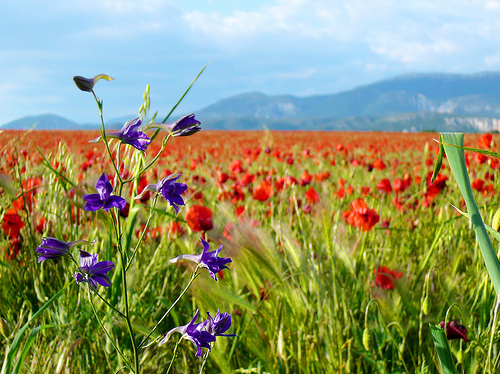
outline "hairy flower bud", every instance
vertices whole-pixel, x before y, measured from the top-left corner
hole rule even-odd
[[[368,351],[371,351],[372,345],[372,338],[370,332],[368,328],[365,328],[363,332],[363,335],[362,340],[364,348]]]
[[[80,76],[74,76],[73,79],[78,88],[83,91],[88,92],[92,92],[94,86],[96,82],[100,79],[104,79],[109,81],[114,80],[113,78],[107,75],[103,74],[99,74],[92,78],[91,79]]]

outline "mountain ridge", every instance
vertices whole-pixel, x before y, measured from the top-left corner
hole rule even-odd
[[[352,130],[387,131],[426,131],[430,130],[443,131],[499,131],[500,105],[500,72],[481,72],[474,74],[424,73],[408,73],[333,94],[325,94],[300,97],[292,95],[270,95],[257,91],[243,93],[220,100],[196,112],[197,117],[205,129],[250,130],[267,128],[273,130]],[[37,129],[69,129],[92,130],[99,129],[101,125],[91,124],[80,124],[56,115],[29,116],[1,125],[0,129],[12,128],[27,129],[38,123]],[[130,120],[133,116],[107,121],[106,128],[120,128],[128,117]]]

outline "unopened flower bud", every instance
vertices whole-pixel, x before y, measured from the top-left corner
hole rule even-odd
[[[423,301],[422,306],[422,310],[425,316],[426,315],[429,313],[429,301],[427,295]]]
[[[96,82],[100,79],[104,79],[109,81],[114,80],[113,78],[107,75],[103,74],[99,74],[92,78],[91,79],[80,76],[74,76],[73,79],[75,83],[80,90],[88,92],[92,92],[94,86]]]
[[[368,328],[365,328],[363,332],[363,335],[362,340],[364,348],[368,351],[370,351],[372,347],[372,338],[370,332]]]

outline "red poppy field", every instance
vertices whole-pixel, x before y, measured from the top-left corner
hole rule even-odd
[[[184,262],[169,264],[169,260],[183,253],[200,253],[200,237],[233,261],[217,274],[218,282],[203,271],[155,333],[161,338],[169,329],[190,320],[197,309],[215,314],[218,309],[232,313],[232,325],[228,333],[237,335],[215,342],[205,366],[206,373],[440,373],[440,367],[429,324],[446,326],[455,365],[462,373],[498,372],[500,341],[495,294],[468,219],[459,214],[451,204],[465,211],[465,205],[446,159],[434,183],[430,181],[438,152],[437,133],[274,132],[203,131],[188,137],[171,138],[155,165],[120,192],[128,204],[118,212],[131,234],[123,239],[126,247],[143,243],[130,270],[130,289],[137,335],[141,340],[182,290],[194,265]],[[103,212],[87,212],[82,196],[95,192],[96,179],[104,172],[114,186],[113,167],[102,143],[88,143],[100,133],[79,131],[6,131],[0,132],[0,297],[0,355],[6,355],[18,331],[51,297],[64,287],[66,292],[28,326],[46,326],[21,344],[17,359],[26,351],[19,373],[115,373],[123,366],[122,358],[116,355],[111,344],[121,345],[126,352],[128,343],[122,321],[108,313],[105,303],[94,302],[105,327],[114,334],[115,344],[102,330],[72,277],[75,265],[63,260],[37,262],[36,250],[44,236],[69,241],[100,239],[93,250],[117,264],[115,247]],[[465,152],[473,192],[484,221],[496,229],[494,215],[500,207],[496,186],[500,161],[480,153]],[[143,165],[160,150],[161,140],[155,139],[144,154],[113,141],[109,151],[122,162],[116,166],[124,180],[132,175],[134,164]],[[164,201],[156,200],[154,191],[141,192],[148,186],[174,173],[181,173],[179,181],[188,185],[178,214]],[[176,341],[143,347],[143,373],[166,372]],[[200,363],[194,346],[182,343],[172,372],[197,372]],[[499,151],[499,135],[466,134],[465,146]],[[119,305],[120,301],[112,286],[102,294]],[[120,281],[113,269],[109,274],[112,285]]]

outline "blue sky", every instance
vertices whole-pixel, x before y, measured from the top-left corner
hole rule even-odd
[[[177,117],[202,108],[228,96],[251,91],[260,91],[267,94],[289,94],[301,96],[339,92],[404,73],[429,72],[471,73],[500,70],[500,33],[498,28],[500,1],[454,0],[427,1],[401,0],[280,0],[269,1],[187,0],[182,1],[138,0],[1,0],[0,11],[0,124],[28,115],[55,113],[80,123],[98,122],[97,111],[90,95],[77,90],[72,81],[74,75],[93,76],[102,72],[116,78],[113,82],[99,81],[95,91],[104,102],[105,119],[137,113],[145,87],[149,83],[153,110],[165,115],[202,68],[210,64],[173,116]]]

